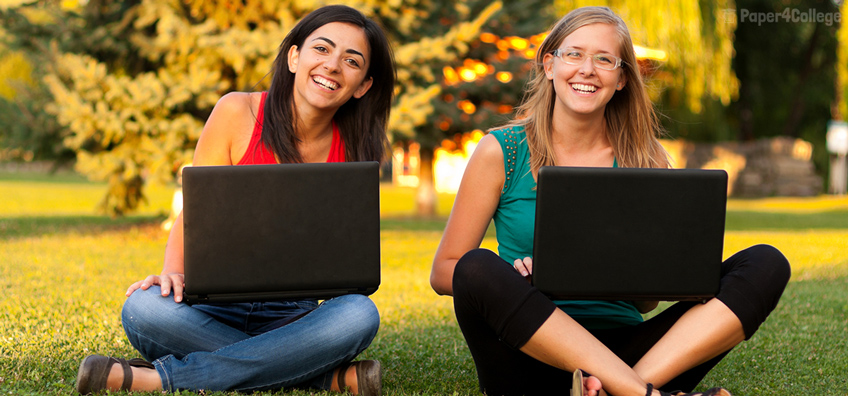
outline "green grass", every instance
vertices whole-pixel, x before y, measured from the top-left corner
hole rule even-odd
[[[115,219],[92,214],[106,186],[73,176],[0,175],[0,395],[66,395],[72,393],[78,364],[85,355],[95,353],[132,357],[138,356],[125,339],[118,317],[127,285],[145,275],[159,272],[167,234],[158,227],[170,205],[170,189],[162,187],[148,191],[149,204],[131,218]],[[823,197],[799,200],[773,199],[728,202],[726,255],[755,243],[770,243],[783,251],[793,264],[793,278],[776,310],[755,336],[732,351],[704,381],[704,385],[723,385],[738,395],[770,395],[787,394],[848,395],[848,344],[848,200]],[[384,365],[384,395],[453,394],[477,394],[476,372],[453,315],[451,299],[433,294],[428,281],[431,261],[452,202],[452,195],[439,195],[438,220],[417,219],[414,215],[414,190],[382,186],[382,228],[383,284],[373,298],[382,315],[381,331],[363,357],[381,360]],[[496,248],[493,231],[484,239],[484,247]],[[292,391],[291,395],[328,394],[321,392]]]

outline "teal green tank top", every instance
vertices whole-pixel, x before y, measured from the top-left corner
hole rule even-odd
[[[517,258],[532,257],[535,218],[536,182],[531,173],[529,151],[523,127],[510,127],[489,132],[498,139],[504,154],[505,180],[499,203],[494,216],[499,256],[511,264]],[[568,300],[566,301],[554,301],[557,306],[586,328],[611,328],[642,323],[642,316],[631,302],[619,301],[594,301]]]

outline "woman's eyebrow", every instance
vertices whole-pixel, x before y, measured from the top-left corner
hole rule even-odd
[[[322,40],[326,42],[335,49],[337,47],[336,43],[330,39],[322,36],[319,36],[312,40],[314,41],[318,40]],[[356,50],[352,49],[348,49],[344,52],[357,55],[363,58],[364,61],[365,57],[361,52],[360,52]]]
[[[567,46],[560,49],[575,50],[586,51],[586,49],[578,45],[579,46]],[[612,51],[602,50],[597,53],[600,53],[610,54],[614,55],[614,53]]]

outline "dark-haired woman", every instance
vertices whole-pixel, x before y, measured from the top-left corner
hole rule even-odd
[[[249,391],[301,387],[375,395],[381,392],[381,368],[378,361],[351,361],[370,345],[379,327],[379,313],[370,298],[352,294],[318,303],[314,300],[188,306],[182,302],[184,285],[182,219],[180,215],[169,236],[162,273],[149,276],[129,286],[121,320],[130,342],[145,358],[127,360],[95,355],[86,357],[80,365],[76,390],[84,394],[108,390],[228,390]],[[395,73],[390,46],[382,29],[355,9],[344,6],[327,6],[311,12],[294,27],[280,46],[269,92],[229,93],[219,100],[207,121],[196,148],[193,165],[235,165],[312,162],[383,161],[387,146],[386,129],[394,86]]]

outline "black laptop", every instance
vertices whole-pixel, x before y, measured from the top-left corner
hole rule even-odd
[[[727,173],[722,170],[557,167],[542,167],[538,175],[532,283],[552,299],[648,300],[707,300],[718,292],[723,249],[727,191]]]
[[[376,291],[381,281],[380,260],[379,166],[377,162],[330,163],[189,167],[183,170],[185,289],[186,302],[193,303],[268,301],[311,298],[322,299],[353,293],[368,295]]]

